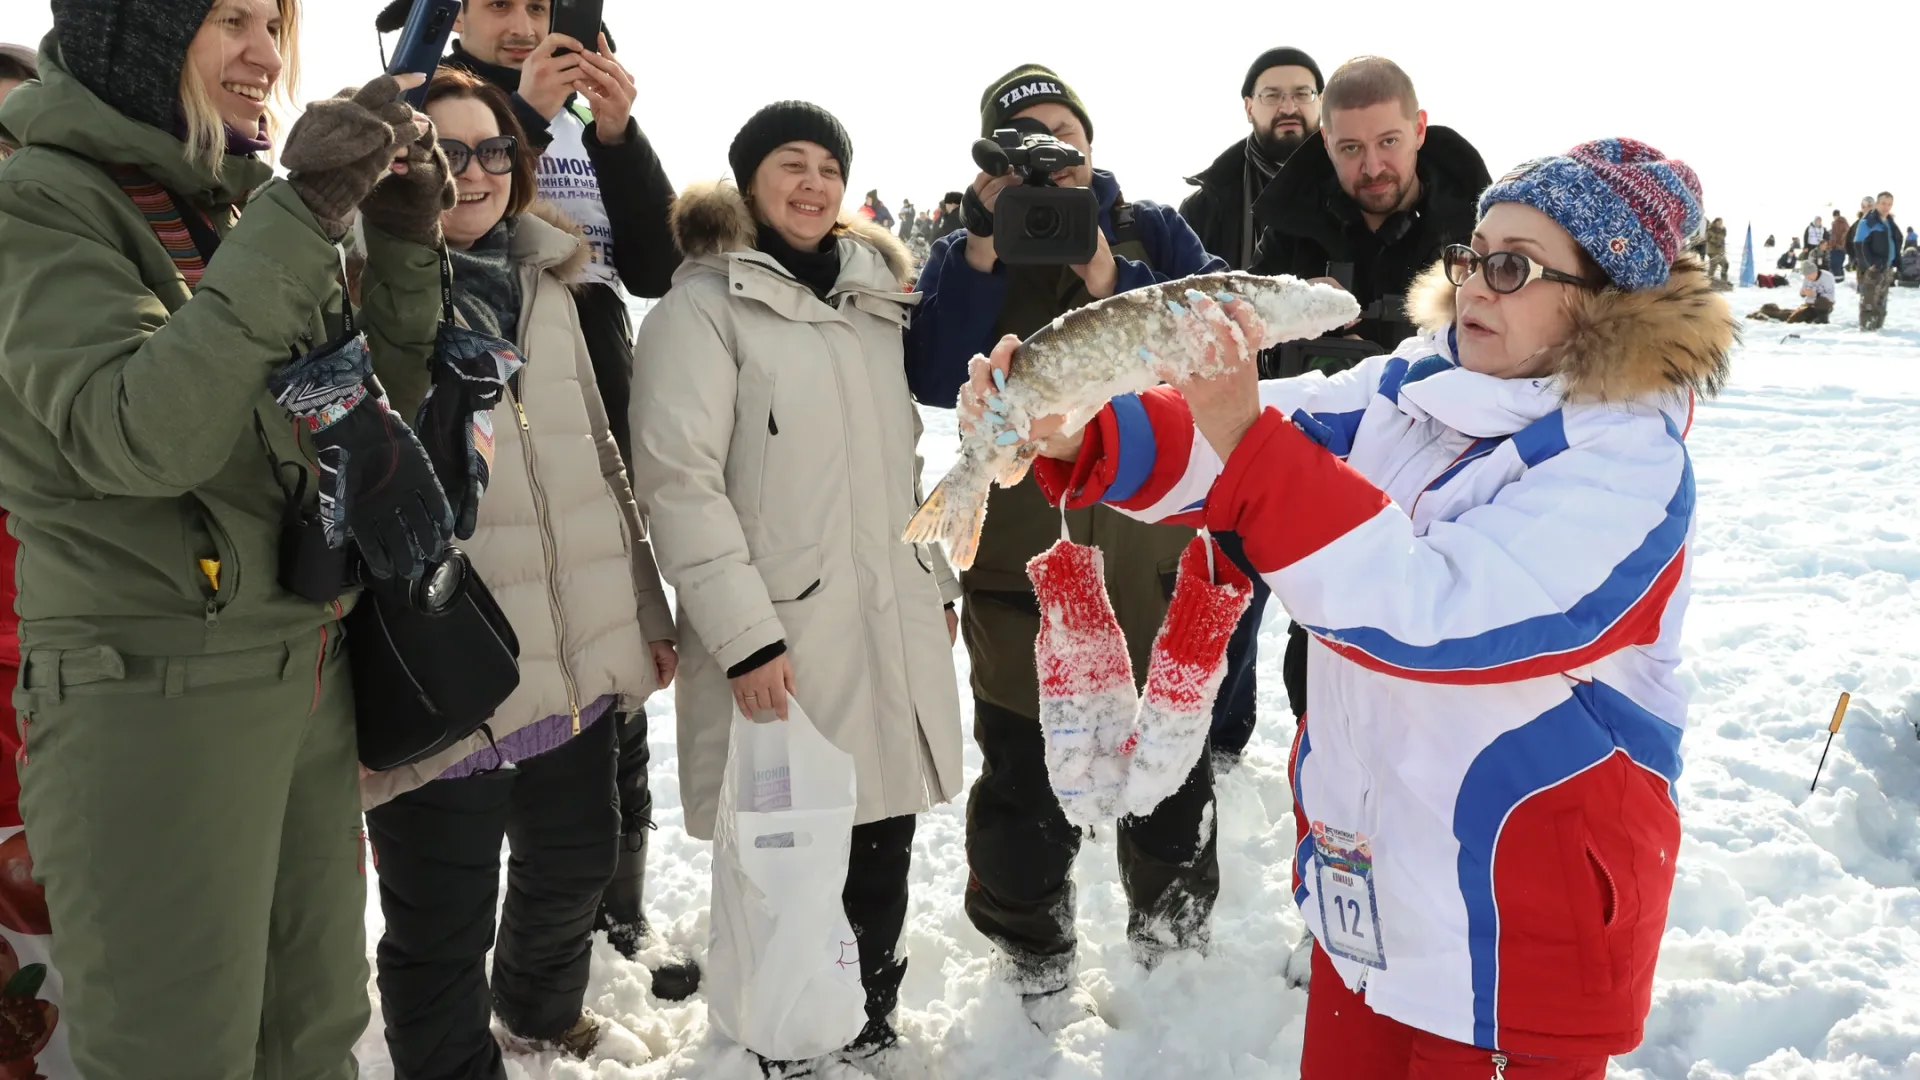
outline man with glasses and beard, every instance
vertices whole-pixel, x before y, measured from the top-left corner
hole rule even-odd
[[[446,66],[464,70],[504,90],[539,159],[536,168],[538,194],[582,228],[592,256],[572,294],[613,437],[624,462],[632,462],[629,420],[633,357],[626,291],[645,299],[665,296],[680,261],[667,221],[675,191],[652,146],[631,115],[638,93],[633,78],[616,57],[604,26],[598,42],[577,42],[551,32],[550,0],[465,0]],[[625,957],[635,957],[648,931],[641,903],[651,809],[645,713],[618,717],[619,773],[623,835],[618,866],[605,895],[598,925]],[[682,1000],[698,989],[699,969],[693,960],[677,957],[653,966],[653,991],[661,999]],[[375,24],[383,34],[403,27],[414,0],[391,0]]]
[[[1319,342],[1288,343],[1261,356],[1262,378],[1285,378],[1316,369],[1332,375],[1372,353],[1389,352],[1417,332],[1403,308],[1403,298],[1417,276],[1437,262],[1446,246],[1469,242],[1476,223],[1476,198],[1492,182],[1480,154],[1453,129],[1429,124],[1410,77],[1396,64],[1382,57],[1364,56],[1347,61],[1327,79],[1319,102],[1323,129],[1309,137],[1255,202],[1252,215],[1263,228],[1252,272],[1326,280],[1351,292],[1362,307],[1361,318],[1350,328]],[[1306,635],[1294,625],[1283,663],[1283,678],[1296,718],[1305,713]],[[1256,589],[1255,608],[1265,598]]]
[[[1225,150],[1208,168],[1185,181],[1199,187],[1181,205],[1178,212],[1195,229],[1207,251],[1225,260],[1233,269],[1242,270],[1252,264],[1259,231],[1253,222],[1253,203],[1307,138],[1321,130],[1319,97],[1325,82],[1315,61],[1301,50],[1280,46],[1262,53],[1247,71],[1240,93],[1251,133]]]
[[[1321,129],[1320,93],[1326,83],[1314,59],[1293,47],[1275,47],[1257,57],[1242,80],[1241,97],[1251,133],[1225,150],[1207,169],[1186,181],[1199,187],[1178,209],[1200,238],[1204,247],[1238,271],[1253,263],[1260,229],[1254,220],[1254,204],[1297,150]],[[1265,587],[1256,583],[1256,595],[1228,644],[1226,673],[1215,700],[1211,739],[1216,762],[1229,769],[1243,754],[1256,723],[1257,681],[1257,636],[1264,612]]]

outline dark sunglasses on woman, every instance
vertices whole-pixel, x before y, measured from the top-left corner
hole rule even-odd
[[[1526,256],[1513,251],[1498,251],[1483,255],[1466,245],[1454,244],[1444,248],[1442,258],[1444,270],[1449,281],[1456,286],[1464,286],[1474,273],[1482,271],[1487,287],[1497,294],[1512,294],[1536,280],[1547,280],[1592,289],[1597,286],[1581,278],[1539,265]]]
[[[437,144],[446,152],[452,175],[457,177],[465,172],[469,164],[477,158],[482,169],[488,174],[505,175],[512,171],[517,151],[517,137],[504,135],[485,139],[475,147],[456,140],[441,137]]]

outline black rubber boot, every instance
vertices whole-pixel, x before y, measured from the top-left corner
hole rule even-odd
[[[645,712],[617,718],[619,730],[618,786],[621,806],[622,834],[613,878],[602,895],[595,928],[606,932],[610,943],[628,960],[636,959],[649,933],[643,905],[648,836],[655,826],[651,820],[651,798],[647,780],[648,753],[646,741],[647,728]],[[701,974],[697,961],[677,954],[652,969],[652,991],[657,998],[674,1002],[686,999],[699,989]]]

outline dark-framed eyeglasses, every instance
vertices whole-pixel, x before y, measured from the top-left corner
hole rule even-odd
[[[470,146],[460,141],[442,137],[437,144],[446,152],[451,172],[456,177],[464,173],[470,163],[477,159],[485,173],[504,176],[513,170],[518,145],[516,136],[502,135],[483,140],[476,146]]]
[[[1303,88],[1290,91],[1274,88],[1267,88],[1255,95],[1257,102],[1266,107],[1275,107],[1288,100],[1297,106],[1304,107],[1313,103],[1320,96],[1317,90]]]
[[[1483,272],[1486,286],[1497,294],[1513,294],[1536,280],[1546,280],[1591,289],[1598,287],[1579,277],[1542,266],[1524,255],[1510,251],[1498,251],[1483,255],[1466,245],[1454,244],[1444,248],[1442,257],[1443,267],[1449,281],[1456,286],[1464,286],[1476,272]]]

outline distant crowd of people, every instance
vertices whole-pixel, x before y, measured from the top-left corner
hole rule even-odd
[[[1885,324],[1888,293],[1896,285],[1920,288],[1920,233],[1911,227],[1903,231],[1893,215],[1894,195],[1889,191],[1861,198],[1858,214],[1851,222],[1836,208],[1830,218],[1816,213],[1799,237],[1793,237],[1775,264],[1778,270],[1798,271],[1802,302],[1790,311],[1770,302],[1748,316],[1753,319],[1805,323],[1829,323],[1836,300],[1836,285],[1854,273],[1859,301],[1859,328],[1877,332]],[[1768,236],[1765,248],[1776,247],[1776,237]]]

